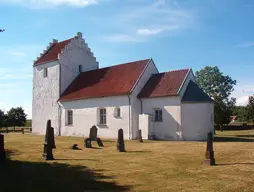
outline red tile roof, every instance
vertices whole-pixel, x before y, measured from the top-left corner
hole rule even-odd
[[[103,68],[98,69],[85,72],[83,72],[75,79],[61,96],[59,101],[63,101],[83,99],[100,97],[107,96],[121,95],[130,93],[135,84],[140,76],[144,70],[146,66],[150,59],[145,59],[147,60],[142,60]]]
[[[62,52],[60,51],[65,48],[66,44],[67,46],[68,44],[73,38],[60,42],[56,43],[41,57],[41,58],[35,62],[35,65],[41,64],[46,62],[50,62],[53,61],[58,60],[58,54]]]
[[[170,71],[168,72],[155,74],[150,77],[150,78],[137,97],[142,98],[156,97],[167,96],[173,96],[177,95],[178,91],[182,84],[189,70],[190,69],[184,69],[180,70]]]

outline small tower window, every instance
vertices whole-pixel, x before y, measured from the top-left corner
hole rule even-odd
[[[82,72],[82,65],[79,65],[79,72]]]
[[[43,71],[43,77],[47,77],[48,76],[48,72],[47,68],[44,68]]]

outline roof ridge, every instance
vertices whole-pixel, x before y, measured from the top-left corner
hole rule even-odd
[[[187,71],[191,69],[192,68],[181,68],[183,69],[178,69],[167,71],[170,72],[174,72],[183,71],[187,70]],[[167,73],[166,71],[165,73]]]
[[[151,59],[141,59],[143,60],[138,60],[125,63],[118,64],[104,67],[90,70],[89,71],[92,71],[106,69],[112,67],[117,67],[118,66],[130,64],[142,61],[149,60]],[[83,73],[89,72],[87,71],[83,71],[85,72],[80,72]]]

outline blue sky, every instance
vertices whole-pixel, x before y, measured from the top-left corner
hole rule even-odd
[[[254,2],[250,0],[205,0],[115,0],[0,0],[0,28],[7,30],[0,34],[0,49],[1,53],[0,68],[0,108],[7,110],[11,107],[22,106],[31,118],[32,92],[32,67],[33,61],[54,37],[60,41],[74,36],[78,32],[82,32],[85,39],[97,58],[101,67],[147,58],[153,58],[160,72],[176,69],[191,68],[195,71],[207,66],[218,66],[223,73],[238,81],[233,96],[237,98],[238,104],[243,104],[249,95],[254,94],[254,26],[253,22],[254,16]]]

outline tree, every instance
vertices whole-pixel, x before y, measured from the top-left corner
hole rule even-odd
[[[7,112],[8,120],[8,126],[13,126],[15,128],[17,126],[24,126],[26,122],[26,116],[27,116],[24,111],[22,107],[18,107],[16,108],[12,108]]]
[[[0,110],[0,128],[5,127],[7,127],[8,123],[8,119],[7,114],[4,113],[4,111]]]
[[[250,96],[248,102],[247,106],[246,107],[246,113],[245,113],[247,120],[251,121],[254,125],[254,97],[252,96]]]
[[[246,117],[246,113],[245,115],[246,111],[246,106],[234,106],[233,109],[232,115],[236,116],[238,117],[238,121],[243,122],[247,121],[248,119]]]
[[[220,125],[227,124],[230,122],[230,115],[231,117],[233,110],[234,105],[235,107],[236,99],[234,98],[229,98],[233,90],[234,92],[234,85],[236,85],[236,80],[231,80],[233,79],[229,76],[222,73],[217,66],[213,67],[209,66],[204,67],[206,68],[200,70],[196,72],[195,77],[196,75],[196,81],[203,90],[213,99],[215,103],[214,108],[214,120],[216,125]]]
[[[4,127],[5,117],[4,111],[0,110],[0,128],[3,127]]]

